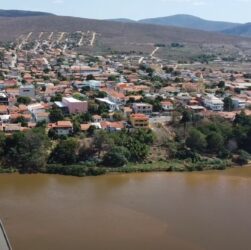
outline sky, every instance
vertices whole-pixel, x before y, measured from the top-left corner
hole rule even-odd
[[[214,20],[236,22],[244,23],[251,22],[251,0],[0,0],[0,9],[10,9],[31,10],[51,12],[55,14],[62,15],[81,17],[99,19],[126,18],[137,20],[152,17],[159,17],[180,14],[189,14],[198,16],[205,19]]]

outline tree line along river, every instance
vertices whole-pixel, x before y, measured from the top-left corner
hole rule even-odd
[[[0,217],[3,221],[13,248],[17,250],[93,250],[113,250],[117,249],[124,250],[168,250],[246,250],[251,249],[251,220],[250,216],[251,206],[251,168],[238,168],[222,171],[191,173],[167,173],[127,174],[80,178],[51,175],[0,175]]]

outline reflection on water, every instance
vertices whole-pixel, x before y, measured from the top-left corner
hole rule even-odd
[[[224,172],[180,173],[165,173],[114,175],[97,177],[80,178],[48,175],[0,175],[0,215],[6,226],[11,241],[15,250],[66,250],[70,249],[83,250],[115,249],[125,250],[129,249],[146,250],[167,250],[191,250],[209,249],[216,250],[245,250],[250,249],[251,243],[251,220],[249,215],[251,210],[251,167],[241,169],[232,169]]]

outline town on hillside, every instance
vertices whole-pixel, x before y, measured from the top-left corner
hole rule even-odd
[[[104,155],[107,165],[112,164],[113,156],[119,154],[128,144],[124,144],[115,139],[112,145],[108,145],[107,141],[97,142],[101,133],[114,137],[116,133],[123,139],[123,133],[127,133],[128,139],[132,134],[132,139],[150,146],[148,150],[140,148],[134,158],[135,162],[142,162],[149,158],[147,162],[164,161],[172,157],[177,158],[177,153],[183,152],[182,161],[187,151],[195,153],[191,158],[195,160],[198,154],[213,157],[226,158],[234,152],[240,158],[246,158],[249,148],[239,143],[235,131],[231,131],[231,135],[224,134],[224,125],[232,128],[238,118],[250,122],[251,112],[251,70],[249,62],[243,62],[242,55],[234,61],[227,61],[222,58],[206,58],[202,61],[182,62],[160,58],[157,53],[161,45],[152,45],[152,52],[148,55],[134,53],[110,52],[99,54],[82,53],[76,49],[80,46],[92,46],[96,39],[96,33],[91,31],[86,33],[78,32],[71,34],[66,33],[48,34],[41,33],[36,41],[29,40],[30,34],[22,36],[15,42],[2,43],[0,50],[0,128],[6,139],[17,133],[28,133],[38,127],[44,127],[47,135],[54,146],[50,146],[50,150],[54,150],[61,145],[69,138],[75,138],[78,142],[78,147],[84,146],[96,149],[94,158],[99,158]],[[84,161],[92,154],[89,150],[81,160],[71,159],[51,160],[51,163],[66,163],[70,164]],[[153,138],[148,140],[140,140],[139,133],[150,133]],[[124,165],[127,160],[124,154],[123,158],[113,164]],[[112,155],[106,154],[116,146]],[[173,149],[175,144],[175,156],[172,155]],[[217,124],[218,128],[212,128],[213,124]],[[249,140],[248,130],[245,139]],[[81,152],[75,153],[78,157]]]

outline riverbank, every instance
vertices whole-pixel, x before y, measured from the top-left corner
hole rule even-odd
[[[51,174],[57,174],[75,176],[81,177],[88,176],[96,176],[114,173],[121,173],[154,172],[188,172],[197,171],[220,170],[224,170],[228,168],[235,166],[231,161],[226,160],[214,159],[206,159],[195,163],[191,161],[171,160],[173,161],[162,161],[145,163],[137,164],[129,164],[123,167],[117,168],[109,168],[101,166],[72,165],[68,166],[64,165],[52,164],[54,165],[48,165],[44,171],[44,173]]]
[[[161,161],[144,163],[136,164],[129,164],[123,167],[117,168],[111,168],[102,166],[78,164],[74,165],[48,164],[40,173],[49,174],[57,174],[69,176],[83,177],[88,176],[98,176],[107,174],[118,173],[130,173],[163,172],[190,172],[199,171],[220,170],[224,170],[236,166],[232,161],[228,160],[223,160],[215,158],[216,159],[204,159],[197,162],[176,160],[166,161]],[[13,168],[11,169],[1,168],[0,166],[0,174],[2,173],[9,174],[18,172],[19,171]]]

